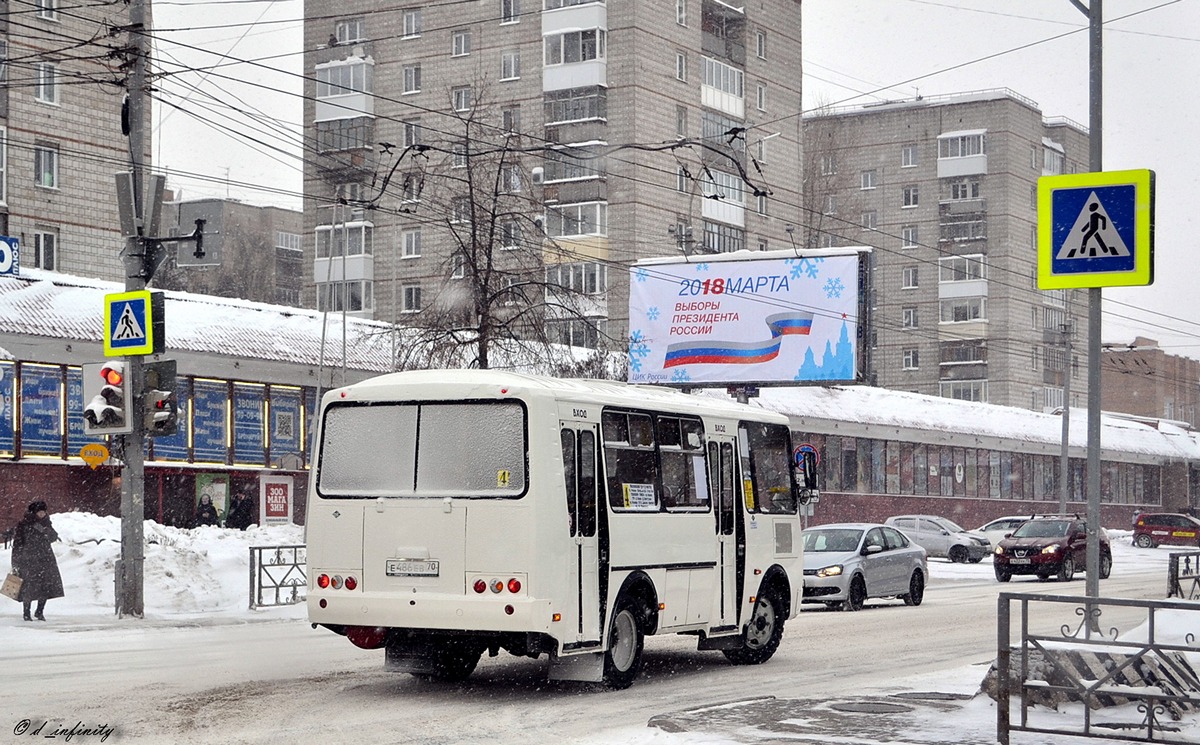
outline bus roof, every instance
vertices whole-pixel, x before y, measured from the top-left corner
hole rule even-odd
[[[643,408],[785,423],[789,420],[784,415],[712,396],[694,396],[671,388],[630,384],[619,381],[588,379],[563,379],[499,370],[438,369],[392,373],[374,377],[352,385],[332,390],[325,395],[323,403],[339,400],[388,400],[489,398],[507,394],[535,397],[543,396],[629,408]]]

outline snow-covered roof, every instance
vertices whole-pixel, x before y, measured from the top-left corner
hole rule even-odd
[[[341,355],[343,319],[340,314],[326,314],[313,310],[183,292],[165,291],[166,346],[193,352],[257,358],[272,361],[312,365],[320,365],[324,320],[326,349],[336,348]],[[23,268],[21,277],[0,277],[0,336],[8,334],[100,342],[103,338],[104,295],[123,292],[123,284]],[[394,327],[385,323],[349,317],[345,318],[347,365],[358,370],[391,371]]]

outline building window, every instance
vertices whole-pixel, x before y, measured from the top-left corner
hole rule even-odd
[[[987,279],[986,257],[979,255],[945,257],[939,259],[939,282],[949,282]]]
[[[606,31],[602,29],[588,29],[545,36],[544,42],[544,59],[547,66],[567,64],[606,58]]]
[[[415,313],[421,311],[421,286],[417,284],[406,284],[402,286],[402,305],[401,310],[405,313]]]
[[[768,162],[767,157],[768,147],[766,138],[760,138],[756,144],[756,149],[757,159],[759,162],[764,164]]]
[[[603,86],[588,86],[544,93],[544,112],[546,125],[605,118],[607,113],[607,89]]]
[[[317,148],[319,152],[328,152],[367,148],[371,146],[373,133],[373,117],[359,117],[352,119],[339,119],[316,122]]]
[[[0,127],[0,204],[7,204],[7,129],[4,127]]]
[[[507,50],[502,52],[501,61],[501,80],[512,80],[520,78],[520,55],[519,50]]]
[[[339,44],[347,44],[366,40],[365,25],[362,18],[340,20],[335,23],[335,38]]]
[[[756,198],[757,203],[756,207],[756,211],[758,215],[766,216],[769,214],[768,209],[768,196],[764,193],[759,193]]]
[[[33,233],[33,267],[49,270],[55,270],[57,266],[57,239],[58,235],[56,231],[38,227]]]
[[[403,138],[403,146],[407,148],[419,145],[421,141],[421,130],[419,120],[406,120],[402,122]]]
[[[906,144],[901,147],[901,167],[916,167],[918,163],[917,159],[918,155],[917,144]]]
[[[943,137],[939,137],[939,159],[943,159],[967,157],[984,154],[986,150],[985,134],[981,133]]]
[[[503,24],[518,23],[520,19],[520,0],[501,0],[501,15],[500,22]]]
[[[373,74],[374,66],[361,60],[356,60],[349,63],[337,63],[316,68],[316,94],[319,99],[358,93],[365,93],[369,94],[373,92]]]
[[[332,258],[344,256],[372,255],[373,251],[373,227],[371,223],[358,222],[333,225],[316,226],[316,258]]]
[[[451,168],[465,168],[468,163],[467,144],[462,142],[452,143],[451,164]]]
[[[591,202],[578,204],[560,205],[548,209],[547,216],[546,234],[550,237],[560,237],[590,235],[607,235],[607,202]]]
[[[837,169],[836,156],[832,154],[823,154],[821,157],[821,175],[833,175],[837,173]]]
[[[416,258],[421,256],[421,228],[406,230],[402,232],[402,251],[403,258]]]
[[[502,120],[502,126],[505,132],[514,133],[519,133],[521,124],[520,111],[519,106],[506,106],[501,110]]]
[[[501,225],[501,249],[513,249],[520,246],[522,239],[522,232],[520,223],[515,220],[506,220]]]
[[[452,101],[453,109],[457,112],[465,112],[471,110],[473,103],[473,91],[470,85],[452,88]]]
[[[40,62],[35,65],[37,80],[35,87],[35,100],[44,103],[55,104],[59,103],[57,82],[58,74],[56,64],[48,62]]]
[[[465,56],[470,54],[471,50],[471,36],[469,30],[457,30],[452,32],[452,56]]]
[[[584,146],[575,148],[565,147],[546,150],[544,157],[544,182],[552,182],[600,178],[605,174],[605,163],[601,154],[592,148]]]
[[[683,52],[676,52],[676,77],[678,80],[687,82],[687,55]]]
[[[767,39],[766,32],[760,30],[755,32],[756,56],[761,59],[766,59],[767,53]]]
[[[573,263],[553,264],[546,267],[546,284],[553,288],[560,288],[571,292],[588,295],[604,294],[607,290],[607,265],[590,261]]]
[[[914,225],[906,225],[901,228],[902,247],[907,248],[913,248],[919,246],[918,230],[918,226]]]
[[[451,270],[450,277],[453,279],[461,279],[466,277],[466,256],[461,252],[456,252],[451,258]]]
[[[910,349],[912,348],[903,350],[903,370],[914,370],[919,368],[919,353],[917,349]]]
[[[704,221],[703,226],[704,230],[703,245],[705,250],[711,253],[726,253],[745,249],[745,231],[740,228],[710,221]]]
[[[837,213],[837,196],[830,194],[825,196],[823,214],[830,215]]]
[[[902,308],[902,328],[918,328],[918,317],[917,308],[912,306]]]
[[[1064,164],[1065,158],[1064,151],[1056,143],[1048,142],[1043,151],[1043,164],[1042,166],[1044,175],[1059,175],[1064,173]]]
[[[523,187],[522,178],[522,172],[519,164],[513,163],[502,165],[500,177],[500,188],[503,193],[511,194],[520,193]]]
[[[677,105],[676,110],[676,135],[680,138],[686,138],[688,135],[688,111],[687,107],[681,105]]]
[[[400,186],[401,200],[407,203],[415,203],[419,200],[423,185],[423,178],[421,174],[416,172],[408,172],[403,175]]]
[[[373,306],[372,293],[372,283],[368,280],[354,280],[343,282],[322,283],[318,285],[318,310],[325,311],[361,311],[370,310]]]
[[[911,266],[902,268],[902,282],[901,287],[904,289],[914,289],[918,287],[918,267],[914,266]]]
[[[421,13],[421,9],[417,8],[403,11],[403,24],[402,28],[403,38],[412,38],[420,35],[422,30]]]
[[[1031,370],[1036,371],[1040,370],[1041,360],[1041,348],[1035,345],[1031,350]]]
[[[914,208],[918,206],[919,202],[919,194],[918,185],[914,184],[906,185],[902,188],[902,208]]]
[[[968,298],[955,298],[940,301],[940,323],[955,323],[979,320],[986,318],[985,311],[985,298],[979,297],[972,297]]]
[[[421,89],[421,65],[417,62],[416,64],[404,65],[402,70],[403,80],[402,94],[418,93]]]
[[[676,8],[675,15],[677,24],[683,26],[687,26],[687,0],[676,0]]]
[[[877,211],[873,210],[866,210],[861,215],[861,227],[865,230],[877,230]]]
[[[34,146],[34,168],[35,186],[55,189],[59,187],[58,172],[58,160],[59,152],[57,147],[43,146]]]
[[[58,21],[58,0],[35,0],[35,6],[37,10],[37,17],[43,20]]]
[[[764,238],[759,238],[757,241],[758,251],[768,251],[768,239]]]
[[[745,186],[740,177],[720,171],[706,168],[702,182],[704,196],[744,206],[745,198]]]
[[[956,201],[974,199],[979,199],[981,192],[979,179],[961,179],[950,182],[949,193],[950,199]]]
[[[302,237],[298,234],[281,231],[276,231],[276,248],[294,251],[302,251]]]
[[[872,169],[873,170],[866,170],[861,172],[860,177],[860,189],[865,190],[869,190],[877,188],[877,171]]]
[[[598,347],[600,339],[606,335],[606,318],[589,318],[585,319],[563,319],[546,321],[546,334],[551,342],[569,346],[581,347],[594,349]]]
[[[458,197],[451,200],[450,222],[455,223],[467,223],[471,221],[472,215],[471,203],[469,199],[465,197]]]
[[[767,90],[766,85],[761,83],[756,85],[756,108],[760,111],[766,111],[767,103]]]
[[[957,380],[955,381],[942,381],[939,385],[939,392],[942,397],[975,402],[987,402],[987,382],[983,380]]]
[[[744,74],[742,70],[712,58],[704,57],[704,84],[717,90],[740,99],[744,97]]]

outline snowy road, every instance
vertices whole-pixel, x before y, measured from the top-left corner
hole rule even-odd
[[[213,743],[320,742],[331,743],[522,743],[570,742],[620,727],[643,726],[652,716],[704,704],[765,696],[797,698],[904,690],[902,677],[945,671],[947,676],[975,664],[981,680],[996,646],[996,598],[1000,591],[1083,594],[1083,578],[1068,584],[1016,580],[1003,586],[993,580],[989,566],[961,566],[934,561],[925,604],[915,609],[893,602],[870,605],[859,614],[808,608],[789,625],[778,655],[763,667],[733,667],[718,653],[696,651],[693,637],[649,638],[644,675],[629,691],[611,692],[571,683],[546,683],[544,662],[506,656],[484,660],[466,684],[436,684],[382,671],[382,652],[363,652],[328,631],[308,627],[301,608],[278,609],[291,620],[185,627],[129,622],[89,629],[65,622],[37,629],[43,634],[57,630],[50,643],[29,643],[31,631],[18,635],[26,647],[5,642],[0,673],[0,742],[33,741],[11,734],[21,721],[113,726],[112,742]],[[1166,585],[1163,568],[1118,563],[1112,578],[1100,584],[1105,597],[1163,598]]]

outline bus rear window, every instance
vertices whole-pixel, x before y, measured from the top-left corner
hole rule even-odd
[[[524,407],[516,402],[467,402],[463,403],[410,403],[330,406],[325,415],[320,453],[317,492],[323,498],[427,497],[459,496],[468,497],[520,497],[526,490],[526,433]]]

